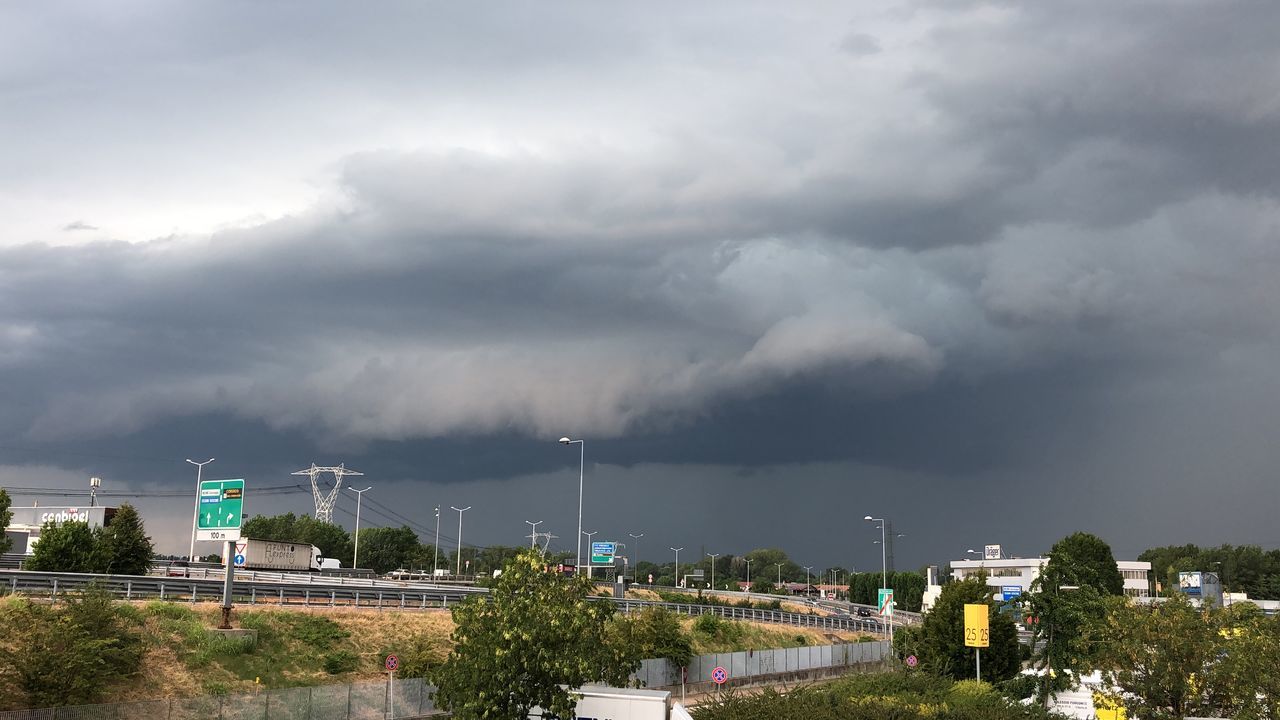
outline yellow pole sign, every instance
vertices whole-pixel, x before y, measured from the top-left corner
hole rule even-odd
[[[986,648],[990,646],[989,617],[989,606],[985,604],[965,604],[964,609],[964,638],[966,647]]]

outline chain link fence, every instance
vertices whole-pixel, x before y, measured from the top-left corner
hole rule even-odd
[[[215,696],[9,711],[0,711],[0,720],[386,720],[394,718],[414,718],[433,713],[435,709],[431,698],[434,688],[421,679],[396,680],[393,692],[385,681],[323,686],[274,689],[254,694]]]
[[[724,667],[731,680],[742,680],[819,669],[881,664],[892,655],[887,641],[843,644],[702,655],[691,658],[687,670],[687,683],[692,684],[712,682],[712,673],[716,667]],[[681,684],[681,669],[667,659],[645,659],[634,677],[648,688],[674,687]]]

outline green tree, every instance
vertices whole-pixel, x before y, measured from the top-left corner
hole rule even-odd
[[[134,507],[127,503],[121,505],[110,523],[98,536],[99,547],[95,549],[95,563],[97,571],[110,574],[145,575],[151,567],[154,550],[151,539],[146,535],[142,520]]]
[[[976,657],[974,649],[964,645],[964,605],[969,604],[982,604],[989,607],[990,646],[982,650],[983,679],[994,681],[1008,679],[1020,670],[1020,649],[1015,625],[993,599],[993,588],[985,584],[985,575],[945,585],[936,604],[925,616],[919,628],[906,628],[895,635],[895,650],[901,658],[915,653],[921,670],[957,680],[973,678],[976,673]]]
[[[1222,675],[1225,667],[1218,659],[1228,655],[1228,635],[1222,632],[1226,613],[1216,610],[1204,611],[1194,606],[1180,593],[1160,604],[1140,605],[1118,598],[1110,600],[1107,614],[1090,628],[1089,637],[1097,645],[1093,656],[1117,692],[1111,693],[1113,701],[1124,705],[1131,717],[1154,718],[1181,718],[1191,715],[1214,715],[1226,697],[1227,686]]]
[[[584,577],[567,578],[544,570],[544,558],[535,551],[524,551],[506,567],[487,598],[473,597],[453,608],[455,646],[443,666],[431,678],[438,688],[436,701],[461,720],[523,720],[534,706],[561,717],[571,717],[576,701],[567,690],[595,681],[622,686],[639,666],[639,660],[627,650],[607,641],[607,626],[615,610],[613,604],[588,600],[594,585]]]
[[[676,615],[660,607],[647,607],[635,615],[617,617],[611,626],[610,641],[618,646],[629,648],[635,656],[643,658],[666,658],[679,667],[686,667],[693,655],[692,641]]]
[[[359,562],[362,567],[373,569],[376,573],[384,573],[399,569],[412,569],[415,559],[420,559],[420,551],[421,544],[415,532],[407,526],[397,528],[361,528],[359,535]]]
[[[1109,545],[1099,537],[1086,532],[1077,532],[1057,542],[1050,550],[1046,569],[1053,567],[1055,576],[1065,583],[1078,586],[1090,586],[1103,595],[1124,595],[1124,582]]]
[[[96,572],[100,564],[99,541],[100,530],[92,529],[84,522],[69,521],[60,523],[48,521],[42,527],[39,539],[34,545],[31,556],[23,565],[27,570],[60,572],[76,572],[85,573]]]
[[[4,553],[9,551],[11,545],[11,541],[4,533],[12,519],[12,514],[10,510],[11,500],[7,492],[4,488],[0,488],[0,553]]]
[[[1215,676],[1216,683],[1226,694],[1219,715],[1244,720],[1258,720],[1280,718],[1280,617],[1265,617],[1254,605],[1246,603],[1232,606],[1224,611],[1210,610],[1226,614],[1220,636],[1225,639],[1227,648],[1224,654],[1220,655]]]
[[[1069,687],[1073,676],[1093,671],[1093,648],[1085,634],[1090,624],[1106,614],[1107,598],[1091,585],[1070,585],[1061,567],[1049,562],[1034,583],[1025,603],[1024,612],[1033,619],[1032,654],[1032,667],[1040,672],[1037,678],[1036,697],[1044,705],[1053,694]]]

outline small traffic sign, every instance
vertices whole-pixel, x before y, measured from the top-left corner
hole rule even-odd
[[[906,659],[906,663],[908,667],[915,668],[918,664],[918,658],[914,655],[909,655]]]
[[[391,654],[386,657],[385,666],[388,671],[393,672],[397,670],[399,665],[398,656]]]
[[[244,566],[246,562],[246,557],[242,554],[238,554],[234,556],[233,561],[234,565],[238,567],[240,566]]]
[[[723,667],[719,666],[712,671],[712,679],[717,685],[721,685],[727,681],[728,677],[727,671]]]
[[[878,611],[881,616],[892,616],[893,612],[893,590],[890,588],[880,588],[878,592]]]

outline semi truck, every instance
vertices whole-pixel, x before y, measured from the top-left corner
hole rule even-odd
[[[322,557],[319,547],[306,543],[286,542],[249,538],[243,538],[234,543],[235,554],[233,558],[234,568],[249,570],[268,570],[290,572],[317,572],[322,569],[335,568],[340,566],[337,560]]]

